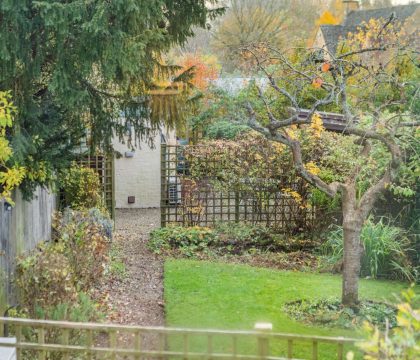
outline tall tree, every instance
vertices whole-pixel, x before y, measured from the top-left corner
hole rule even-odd
[[[214,36],[214,46],[219,53],[223,53],[225,58],[235,65],[242,63],[239,55],[244,47],[251,44],[262,43],[268,42],[275,46],[280,46],[284,40],[284,27],[286,20],[284,12],[285,8],[285,1],[269,0],[231,0],[228,12],[218,26]]]
[[[199,0],[183,1],[161,0],[116,0],[112,1],[94,0],[2,0],[0,4],[0,89],[11,89],[13,98],[19,110],[16,119],[16,132],[13,138],[14,160],[23,166],[28,161],[35,164],[46,163],[50,174],[64,161],[87,128],[92,142],[92,147],[110,148],[113,134],[122,135],[128,120],[133,125],[136,137],[147,136],[150,130],[160,125],[149,118],[147,90],[157,76],[168,69],[161,65],[161,57],[172,45],[184,43],[193,34],[192,26],[205,27],[207,22],[223,12],[218,6],[218,0],[205,1]],[[34,184],[29,180],[24,183],[24,189],[30,191]],[[123,110],[126,116],[121,116]]]
[[[241,49],[251,43],[268,43],[279,48],[298,40],[305,42],[313,29],[313,25],[321,13],[327,9],[330,0],[227,0],[228,8],[225,15],[214,24],[213,39],[212,45],[213,49],[224,63],[225,70],[232,71],[241,67],[249,70],[249,64],[241,55]]]
[[[387,21],[372,21],[363,29],[348,38],[339,54],[328,54],[322,49],[317,49],[328,59],[320,63],[320,58],[301,50],[298,61],[295,53],[290,57],[283,51],[273,48],[263,57],[251,47],[250,51],[256,59],[259,71],[265,72],[275,96],[285,100],[291,109],[290,116],[282,118],[278,115],[264,92],[260,90],[260,96],[268,121],[258,118],[253,108],[248,104],[252,126],[272,140],[289,146],[295,167],[302,178],[329,196],[341,198],[344,240],[342,301],[345,305],[358,306],[358,280],[362,250],[360,238],[362,227],[380,196],[401,176],[401,166],[404,162],[404,138],[418,139],[420,122],[417,106],[419,102],[419,67],[415,43],[418,36],[418,28],[412,33],[406,32],[396,20]],[[345,133],[353,137],[360,153],[345,178],[333,182],[330,177],[322,178],[302,150],[302,144],[294,134],[297,126],[303,126],[308,135],[322,139],[323,120],[319,110],[323,107],[334,103],[338,105],[346,123]],[[307,111],[302,112],[302,100],[307,92],[317,90],[311,97]]]

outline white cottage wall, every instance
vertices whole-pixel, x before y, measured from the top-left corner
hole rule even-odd
[[[115,177],[115,203],[116,208],[147,208],[160,207],[161,193],[161,136],[159,131],[154,135],[154,149],[143,142],[140,147],[136,148],[132,157],[126,157],[125,153],[131,151],[126,144],[122,144],[116,138],[114,141],[114,148],[123,155],[120,159],[115,159],[114,165]],[[174,131],[168,131],[165,135],[167,143],[174,144],[176,140]],[[127,199],[131,196],[135,196],[135,202],[130,204]]]

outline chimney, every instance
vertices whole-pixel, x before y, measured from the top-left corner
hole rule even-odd
[[[347,14],[352,11],[355,11],[359,9],[359,5],[360,5],[358,0],[343,0],[343,4],[345,5],[346,9],[346,14]]]

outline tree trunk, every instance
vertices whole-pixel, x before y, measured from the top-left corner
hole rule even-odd
[[[358,302],[358,285],[360,272],[362,248],[360,241],[361,225],[358,221],[343,222],[344,245],[343,273],[342,294],[342,304],[348,306],[357,306]]]
[[[342,304],[346,306],[357,306],[358,302],[358,287],[361,263],[362,247],[360,237],[364,220],[362,214],[357,207],[356,194],[356,187],[354,183],[345,187],[342,199],[343,203],[342,207],[343,217],[343,240],[344,244],[343,259],[343,272],[342,295]]]

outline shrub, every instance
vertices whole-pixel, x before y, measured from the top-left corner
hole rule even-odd
[[[20,291],[21,301],[32,316],[35,312],[35,308],[46,308],[55,306],[61,303],[73,301],[76,297],[76,288],[74,284],[74,274],[69,262],[59,246],[49,246],[44,243],[37,248],[35,253],[27,257],[18,260],[16,274],[16,283]]]
[[[60,179],[60,183],[63,193],[65,206],[67,206],[73,209],[81,209],[98,208],[103,209],[104,207],[101,191],[100,181],[97,173],[92,169],[81,166],[73,163],[70,169],[65,173],[61,174]]]
[[[72,269],[75,277],[78,290],[88,290],[102,274],[104,270],[104,265],[107,259],[110,242],[111,230],[112,229],[109,219],[102,215],[96,210],[92,209],[88,211],[71,211],[67,210],[62,217],[57,219],[55,226],[56,230],[59,235],[56,239],[56,242],[61,245]]]
[[[110,215],[106,212],[101,211],[101,209],[95,208],[90,208],[86,214],[85,212],[85,216],[89,218],[89,221],[95,224],[99,227],[102,234],[110,240],[112,240],[113,230],[113,222],[109,216]]]
[[[108,254],[112,225],[109,219],[96,209],[81,211],[66,211],[61,215],[57,216],[54,223],[54,234],[53,242],[41,244],[30,256],[18,259],[16,275],[16,282],[21,292],[21,303],[33,317],[36,309],[41,309],[51,315],[50,311],[59,311],[66,304],[75,304],[77,291],[88,291],[103,273]]]
[[[58,321],[88,322],[100,320],[104,315],[99,311],[98,306],[85,292],[79,292],[73,302],[62,302],[52,306],[46,307],[41,307],[39,306],[35,307],[35,317],[38,319],[46,319]]]
[[[12,315],[13,317],[42,319],[58,321],[89,322],[94,322],[100,320],[104,317],[97,304],[92,301],[88,294],[82,292],[78,294],[73,301],[69,301],[47,306],[36,306],[34,312],[30,313],[25,309],[22,311],[15,311]],[[78,330],[73,330],[69,332],[69,343],[75,345],[87,345],[87,337],[86,332]],[[62,342],[62,330],[54,328],[47,328],[44,335],[46,343],[58,343]],[[29,327],[27,328],[21,328],[22,341],[35,342],[38,340],[38,330]],[[24,350],[21,354],[21,359],[34,359],[38,358],[38,352],[31,350]],[[52,352],[46,357],[50,360],[60,360],[64,358],[64,353],[58,352]],[[16,328],[11,325],[10,332],[16,336]],[[78,359],[81,357],[70,357]]]
[[[297,320],[313,325],[320,325],[328,327],[338,327],[351,329],[361,327],[366,320],[370,321],[383,329],[387,323],[392,327],[396,325],[396,308],[388,304],[370,301],[362,300],[356,310],[348,307],[343,306],[339,299],[321,299],[319,300],[301,300],[295,301],[285,304],[284,309],[288,315]]]
[[[215,239],[214,233],[211,229],[204,227],[199,227],[197,226],[185,228],[180,226],[169,226],[171,227],[160,228],[152,231],[149,245],[152,251],[156,253],[161,253],[162,251],[166,251],[177,248],[181,251],[181,253],[187,256],[192,256],[196,252],[204,251]]]
[[[396,279],[405,279],[411,281],[415,279],[416,275],[415,271],[409,260],[410,244],[403,229],[390,225],[382,218],[376,223],[370,218],[365,224],[362,229],[361,238],[364,250],[361,261],[361,276],[369,276],[375,278],[380,277],[384,277]],[[327,241],[320,248],[321,254],[328,257],[329,263],[336,264],[342,260],[343,252],[343,229],[338,226],[334,226],[328,237]]]
[[[149,246],[155,253],[168,252],[175,249],[179,250],[183,255],[191,256],[200,252],[207,251],[221,255],[226,254],[240,254],[256,250],[267,251],[292,251],[306,249],[310,248],[314,246],[314,241],[310,239],[295,237],[289,238],[282,234],[275,233],[268,227],[261,225],[254,225],[239,223],[219,223],[212,229],[196,226],[191,227],[173,226],[157,229],[152,231]]]
[[[247,125],[236,122],[234,122],[224,119],[223,119],[210,124],[209,124],[206,130],[205,134],[208,139],[225,139],[232,140],[236,138],[237,136],[251,130]]]
[[[230,223],[221,223],[216,226],[218,245],[232,245],[243,249],[252,247],[271,248],[275,243],[277,238],[269,228],[259,225],[251,225],[239,223],[232,224]]]

